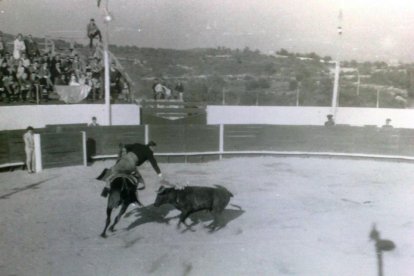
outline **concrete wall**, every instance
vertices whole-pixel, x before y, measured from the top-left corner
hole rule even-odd
[[[285,125],[323,125],[326,120],[326,115],[332,112],[330,107],[285,107],[241,106],[207,106],[207,124],[211,125],[220,124],[262,124]],[[385,118],[392,118],[391,124],[395,127],[400,128],[414,128],[414,109],[388,109],[366,108],[348,108],[342,107],[338,109],[335,121],[338,124],[346,124],[354,126],[374,125],[381,126],[385,123]]]
[[[24,129],[30,125],[36,128],[42,128],[46,125],[55,124],[71,124],[90,123],[92,115],[93,116],[97,117],[99,125],[107,125],[107,113],[104,104],[71,104],[69,105],[41,105],[19,106],[6,106],[0,107],[0,130]],[[112,125],[136,125],[140,124],[140,110],[138,105],[132,104],[115,104],[111,106],[112,114]]]
[[[331,112],[331,107],[287,107],[255,106],[207,106],[207,124],[211,125],[224,124],[261,124],[284,125],[323,125],[326,119],[326,115]],[[75,104],[71,105],[54,105],[6,106],[0,107],[0,130],[5,130],[24,129],[29,125],[38,128],[42,128],[46,125],[55,124],[72,124],[89,123],[92,116],[96,116],[100,125],[106,125],[107,114],[105,109],[105,105],[95,104]],[[397,128],[414,128],[414,109],[387,109],[365,108],[339,108],[337,113],[336,120],[336,124],[348,124],[354,126],[374,125],[381,126],[384,124],[386,118],[391,118],[393,126]],[[133,104],[114,104],[112,107],[112,125],[138,125],[141,123],[140,112],[140,106]]]

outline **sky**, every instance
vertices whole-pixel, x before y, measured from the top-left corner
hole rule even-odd
[[[106,26],[103,21],[104,9],[107,6],[114,19],[108,26],[108,41],[112,44],[146,47],[180,49],[214,47],[222,46],[242,49],[246,47],[266,53],[284,48],[293,52],[315,52],[321,56],[329,55],[338,59],[374,60],[414,62],[414,46],[410,44],[414,28],[414,1],[408,0],[246,0],[103,0],[99,9],[96,0],[0,0],[0,29],[4,32],[13,34],[22,33],[42,37],[46,35],[82,38],[86,42],[86,25],[90,18],[94,18],[105,35]],[[337,30],[340,23],[344,33],[339,37]],[[342,9],[342,21],[338,18]]]

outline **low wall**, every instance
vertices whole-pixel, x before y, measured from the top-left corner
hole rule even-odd
[[[126,144],[137,143],[145,143],[145,126],[104,126],[100,127],[86,128],[86,133],[87,155],[89,159],[91,156],[100,155],[113,155],[119,153],[119,144],[122,143]]]
[[[0,132],[0,168],[2,164],[23,163],[25,162],[25,158],[24,143],[23,138],[24,130],[13,130],[15,131]]]
[[[0,130],[5,130],[24,129],[30,125],[36,128],[43,128],[47,125],[64,124],[73,124],[90,123],[93,116],[97,117],[99,124],[103,125],[107,124],[106,120],[107,116],[105,105],[101,104],[70,104],[66,105],[40,105],[18,106],[4,106],[0,107],[1,116],[0,117]],[[135,104],[111,104],[112,125],[140,125],[140,107]]]
[[[42,167],[44,168],[63,167],[67,166],[80,165],[84,164],[84,155],[83,138],[81,132],[67,132],[65,133],[44,133],[40,134],[41,153]]]
[[[58,132],[50,132],[48,128],[40,129],[40,150],[42,163],[44,168],[86,164],[86,157],[103,158],[112,158],[117,156],[119,149],[119,143],[145,143],[152,139],[157,142],[156,154],[159,161],[178,162],[193,162],[217,159],[223,155],[277,154],[330,155],[393,158],[414,160],[414,129],[381,128],[369,126],[364,127],[344,126],[335,126],[331,127],[319,126],[258,125],[236,125],[192,125],[108,126],[86,128],[82,131],[64,127]],[[23,130],[18,131],[6,131],[0,132],[0,165],[24,161],[24,147],[22,138]]]
[[[330,107],[293,107],[271,106],[207,106],[207,124],[211,125],[220,124],[259,124],[282,125],[323,125],[326,120],[326,115],[332,112]],[[382,126],[385,122],[386,118],[391,118],[393,126],[399,128],[414,128],[414,109],[352,108],[341,107],[338,108],[335,120],[337,124],[343,124],[355,126],[373,125]]]
[[[357,154],[414,157],[414,130],[408,129],[385,129],[373,127],[362,127],[340,126],[331,127],[317,126],[289,126],[241,125],[229,125],[224,127],[224,152],[256,151],[291,152],[328,153]]]

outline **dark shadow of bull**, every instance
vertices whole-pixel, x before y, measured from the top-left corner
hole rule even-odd
[[[223,216],[224,210],[228,204],[233,194],[224,187],[217,185],[214,187],[205,187],[189,186],[179,189],[172,187],[166,188],[162,186],[158,191],[154,206],[158,207],[164,204],[170,204],[180,211],[179,220],[177,227],[179,228],[182,222],[187,228],[187,230],[192,230],[192,226],[198,223],[202,220],[206,220],[204,216],[204,219],[199,212],[205,210],[210,212],[213,216],[213,222],[207,226],[211,232],[221,229],[231,220],[241,215],[243,212],[239,206],[235,205],[239,210],[229,210],[227,216]],[[193,223],[191,225],[187,225],[185,221],[190,215],[197,212],[197,216],[193,216],[192,219]]]
[[[113,209],[121,205],[121,209],[119,213],[116,217],[114,223],[108,228],[112,232],[116,231],[114,228],[131,203],[136,203],[141,206],[143,205],[139,201],[136,196],[136,186],[128,178],[124,177],[117,177],[112,180],[110,184],[110,189],[107,206],[107,217],[105,227],[102,233],[101,232],[101,237],[107,238],[106,231],[111,221],[111,214]]]

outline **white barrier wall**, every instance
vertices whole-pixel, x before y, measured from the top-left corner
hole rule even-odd
[[[322,125],[326,120],[326,115],[331,112],[331,107],[293,107],[271,106],[207,106],[207,124],[211,125],[222,124],[264,124],[287,125]],[[71,124],[90,123],[92,115],[97,117],[99,124],[106,125],[107,112],[104,105],[98,104],[73,104],[69,105],[41,105],[19,106],[6,106],[0,107],[0,130],[24,129],[30,125],[36,128],[42,128],[50,124]],[[348,124],[354,126],[373,125],[382,126],[387,118],[393,119],[391,123],[394,127],[401,128],[414,128],[414,109],[388,109],[366,108],[339,108],[335,120],[337,124]],[[140,125],[140,106],[133,104],[116,104],[111,105],[112,125]]]
[[[287,125],[323,125],[327,118],[325,116],[331,112],[331,107],[308,107],[254,106],[207,106],[207,124],[213,125],[218,124],[264,124]],[[366,108],[348,108],[342,107],[338,108],[335,120],[337,124],[346,124],[354,126],[375,125],[382,126],[387,118],[392,119],[391,123],[394,127],[401,128],[414,128],[414,109],[388,109]]]
[[[105,125],[107,124],[107,112],[104,104],[71,104],[69,105],[41,105],[19,106],[6,106],[0,107],[0,130],[24,129],[29,125],[35,128],[42,128],[46,125],[55,124],[73,124],[90,123],[93,116],[97,117],[98,124]],[[111,105],[112,125],[140,125],[140,109],[138,105],[134,104],[116,104]]]

